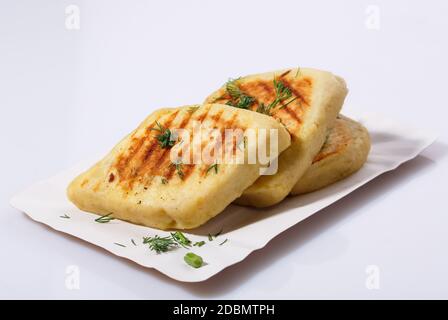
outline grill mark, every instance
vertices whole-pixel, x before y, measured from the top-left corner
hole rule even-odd
[[[202,122],[208,114],[211,108],[211,105],[209,105],[207,109],[206,109],[204,113],[203,113],[196,119],[197,121],[202,123]]]
[[[326,158],[328,158],[328,157],[338,153],[340,151],[338,150],[334,151],[328,153],[324,153],[316,155],[317,156],[313,159],[312,164],[316,163]]]
[[[149,158],[141,168],[140,166],[140,172],[144,173],[145,172],[151,176],[147,183],[151,183],[155,175],[159,175],[161,170],[162,166],[166,159],[166,155],[170,153],[171,149],[170,148],[164,149],[160,147],[159,152],[153,153],[153,156]],[[179,125],[179,129],[184,127],[188,122],[192,115],[191,113],[187,113],[187,116],[183,118],[181,124]],[[178,110],[176,110],[175,117],[169,118],[170,121],[163,124],[164,128],[169,128],[177,115],[179,114]],[[158,156],[155,160],[154,158],[158,155]]]
[[[289,109],[289,105],[285,107],[284,106],[284,102],[280,102],[280,105],[285,108],[281,109],[274,108],[273,113],[271,114],[275,119],[279,118],[277,114],[279,111],[284,110],[289,116],[289,117],[299,124],[301,123],[301,120],[293,110]],[[269,85],[265,82],[259,82],[257,83],[260,88],[262,88],[265,93],[271,97],[272,95],[273,97],[274,88]],[[283,81],[282,81],[285,86],[287,86],[287,84]]]
[[[142,167],[144,167],[146,163],[153,153],[153,151],[158,144],[157,138],[151,136],[151,129],[155,126],[156,122],[155,121],[145,129],[145,133],[142,137],[138,138],[134,138],[133,140],[138,140],[133,144],[132,144],[130,149],[132,149],[131,153],[126,157],[120,156],[121,158],[116,165],[118,173],[120,180],[128,182],[126,188],[132,189],[133,185],[135,181],[135,177],[141,172]],[[143,146],[146,140],[151,139],[151,144],[147,148],[143,157],[143,161],[141,159],[136,159],[138,154]],[[174,119],[178,115],[178,110],[174,111],[176,112],[171,113],[167,121],[162,126],[169,126]],[[134,160],[137,161],[136,167],[129,166]],[[138,164],[139,160],[140,160],[140,165]]]
[[[185,165],[182,167],[184,175],[182,181],[183,181],[187,180],[189,176],[193,173],[193,171],[196,166],[195,164],[188,164],[190,165]],[[211,128],[214,128],[217,124],[221,118],[223,113],[224,113],[224,110],[219,110],[218,112],[210,117],[210,119],[212,122],[210,125]],[[176,170],[176,168],[172,166],[170,166],[170,168],[167,174],[167,177],[171,178]],[[211,141],[207,140],[205,141],[201,141],[201,152],[210,142]],[[204,116],[199,117],[201,120],[201,124],[205,118],[206,114],[202,115]],[[211,105],[210,107],[206,112],[208,115],[209,109],[210,111]]]
[[[232,113],[232,116],[228,119],[224,121],[222,126],[220,126],[221,144],[222,152],[226,151],[225,150],[224,143],[225,135],[225,131],[226,129],[230,129],[235,127],[234,124],[237,117],[237,113]],[[210,166],[211,165],[209,165],[202,169],[202,170],[200,174],[202,176],[206,175],[207,171]],[[216,141],[215,146],[220,142]],[[236,142],[234,146],[236,149]],[[201,144],[201,148],[205,148],[202,146]],[[209,143],[208,140],[207,143]]]
[[[222,143],[224,143],[225,137],[225,130],[228,129],[233,129],[231,130],[237,129],[237,126],[233,125],[236,123],[237,114],[235,113],[233,113],[231,118],[227,120],[223,129],[222,131],[221,129],[221,139]],[[234,152],[236,149],[236,142],[232,137],[232,151]],[[225,145],[223,145],[223,153],[225,150]]]
[[[169,165],[168,167],[168,171],[162,175],[168,180],[171,180],[176,170],[176,169],[173,165]],[[205,111],[200,115],[195,120],[201,123],[203,122],[203,121],[207,116],[211,108],[211,105],[209,105]],[[189,176],[191,172],[187,172],[187,175],[184,171],[184,176],[183,180]],[[184,170],[187,165],[184,165],[183,168]],[[190,147],[190,146],[191,145],[187,146]]]
[[[274,90],[272,87],[265,82],[263,81],[259,81],[259,82],[255,84],[258,85],[271,99],[273,95],[275,98]],[[259,100],[261,99],[257,99],[256,104],[253,105],[257,107],[253,109],[256,110],[260,104],[262,101]],[[275,99],[274,97],[273,99]]]
[[[293,119],[296,123],[301,124],[302,121],[301,120],[293,109],[292,111],[289,106],[290,105],[285,106],[284,102],[280,102],[281,108],[283,108],[278,111],[285,111],[289,116],[289,117]]]
[[[283,84],[291,89],[291,91],[294,95],[294,96],[298,97],[298,99],[301,103],[301,104],[303,103],[308,106],[309,104],[307,97],[298,90],[293,86],[292,86],[291,82],[286,79],[283,79]],[[307,90],[309,86],[310,87],[311,87],[311,83],[308,78],[303,81],[307,83]]]
[[[222,116],[223,112],[223,110],[220,110],[217,114],[212,117],[213,122],[211,127],[214,128],[216,127]],[[209,144],[213,144],[212,143],[208,138],[206,141],[202,141],[201,146],[201,151],[205,149],[204,148],[208,147]],[[224,121],[224,122],[220,129],[220,134],[223,127],[226,127],[226,121]],[[217,143],[216,141],[215,144]]]
[[[162,155],[157,162],[159,164],[156,170],[155,175],[160,175],[164,176],[168,181],[170,177],[164,175],[163,173],[165,170],[166,164],[169,162],[171,169],[175,170],[175,169],[171,164],[169,154],[171,151],[171,149],[165,149],[165,151]],[[188,113],[188,115],[182,119],[178,129],[182,129],[186,128],[190,121],[193,115],[192,113]]]

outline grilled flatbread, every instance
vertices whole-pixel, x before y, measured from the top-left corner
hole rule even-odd
[[[311,166],[293,188],[290,194],[295,195],[311,192],[320,189],[347,177],[360,169],[366,161],[370,150],[370,138],[367,129],[359,123],[341,115],[336,121],[334,126],[331,130],[324,145],[320,151],[315,157]]]
[[[243,108],[268,114],[285,126],[291,136],[291,146],[280,155],[278,172],[274,175],[263,175],[237,199],[235,203],[260,207],[264,207],[276,204],[286,197],[297,182],[311,165],[314,158],[323,145],[327,132],[332,126],[343,104],[347,91],[344,80],[328,72],[311,69],[290,69],[248,76],[229,82],[207,98],[206,102],[226,103],[239,108]]]
[[[192,132],[194,123],[199,123],[208,128],[217,128],[221,130],[228,128],[253,129],[257,132],[261,129],[278,129],[278,150],[283,152],[290,144],[290,137],[286,129],[279,123],[268,116],[219,104],[207,104],[200,107],[189,106],[172,109],[163,109],[155,112],[142,122],[139,127],[117,144],[109,154],[94,166],[76,178],[68,187],[68,198],[81,210],[104,215],[112,213],[113,217],[143,225],[163,229],[187,229],[197,227],[218,214],[260,176],[260,163],[250,164],[246,161],[242,164],[221,164],[214,166],[207,164],[193,164],[173,163],[170,154],[172,148],[188,141],[176,141],[171,146],[162,134],[168,129],[185,129]],[[270,143],[268,135],[265,141],[258,142],[258,148]],[[210,144],[208,136],[199,142],[205,147]],[[245,152],[252,151],[249,144]]]

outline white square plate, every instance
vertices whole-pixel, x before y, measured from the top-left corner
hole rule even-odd
[[[289,198],[278,205],[265,209],[253,209],[231,205],[222,213],[201,227],[184,233],[193,241],[205,240],[206,244],[199,248],[194,246],[189,250],[201,256],[206,264],[197,270],[184,263],[183,258],[187,250],[181,247],[166,253],[157,254],[141,243],[143,237],[156,235],[165,236],[166,232],[117,220],[102,224],[93,222],[99,216],[81,211],[68,201],[65,192],[68,183],[78,174],[89,167],[95,161],[89,161],[32,186],[15,196],[11,201],[12,206],[23,212],[36,221],[46,224],[54,229],[74,236],[101,247],[114,254],[131,260],[143,266],[153,268],[176,280],[187,282],[196,282],[203,281],[245,258],[253,251],[264,247],[269,241],[282,232],[327,206],[335,202],[381,174],[396,168],[401,164],[415,157],[435,140],[435,135],[404,126],[386,118],[375,115],[352,117],[364,124],[371,134],[372,148],[367,162],[361,170],[346,179],[321,190],[305,195]],[[221,229],[222,233],[212,241],[208,241],[208,234],[217,234]],[[66,213],[70,218],[62,218]],[[220,245],[225,239],[229,239],[224,244]]]

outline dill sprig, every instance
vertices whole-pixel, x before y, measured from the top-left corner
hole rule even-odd
[[[135,246],[137,246],[136,241],[135,243],[134,239],[131,239],[132,244]]]
[[[226,91],[230,97],[231,99],[225,104],[238,108],[245,109],[249,109],[251,105],[255,102],[255,99],[241,91],[242,90],[238,87],[237,82],[241,79],[239,78],[235,79],[229,79],[229,80],[226,84]]]
[[[191,246],[191,240],[188,239],[182,232],[178,231],[177,231],[173,233],[170,233],[174,241],[175,241],[180,245],[185,248]]]
[[[66,214],[62,215],[64,216],[58,216],[61,218],[68,219],[72,218]]]
[[[151,128],[151,130],[154,130],[159,132],[159,133],[156,137],[157,140],[159,144],[162,148],[171,148],[175,143],[174,139],[172,138],[172,134],[170,129],[163,126],[156,120],[156,124],[157,128]]]
[[[271,115],[271,110],[278,106],[281,102],[287,101],[285,104],[284,102],[280,108],[281,110],[298,98],[299,97],[292,97],[292,90],[288,87],[282,82],[277,80],[274,75],[273,84],[275,92],[275,97],[274,101],[267,105],[263,103],[259,103],[256,111],[263,114]],[[290,99],[289,101],[286,100]]]
[[[174,241],[172,237],[171,236],[161,237],[160,237],[157,235],[153,237],[144,237],[143,240],[143,244],[147,244],[151,250],[152,251],[156,251],[156,253],[166,252],[175,247],[178,246],[178,243]]]
[[[115,218],[111,216],[114,213],[109,213],[109,214],[102,216],[96,219],[95,218],[95,222],[102,223],[107,223],[115,219]]]
[[[256,110],[256,112],[268,115],[270,115],[271,108],[271,104],[267,105],[263,104],[265,103],[260,102]]]
[[[176,172],[181,179],[185,178],[184,177],[183,167],[183,163],[179,161],[179,162],[174,163],[174,162],[170,164],[175,167]]]
[[[210,171],[214,170],[216,175],[218,172],[218,164],[216,163],[210,166],[209,167],[206,172],[206,176]]]
[[[201,246],[205,245],[205,241],[198,241],[200,242],[196,242],[192,245],[194,246],[203,247]]]
[[[114,244],[121,247],[126,247],[126,246],[120,243],[115,242]]]
[[[219,244],[219,246],[221,246],[227,242],[228,240],[229,239],[225,239],[224,241]]]
[[[215,234],[214,235],[215,238],[222,234],[223,230],[222,228],[220,231],[219,231]]]

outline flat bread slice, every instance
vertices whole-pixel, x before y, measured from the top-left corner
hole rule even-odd
[[[370,150],[370,138],[367,129],[359,123],[341,115],[336,121],[334,126],[330,131],[326,141],[319,153],[315,157],[311,166],[295,185],[291,192],[292,196],[311,192],[322,188],[345,178],[357,171],[361,168],[366,161]]]
[[[343,104],[347,92],[347,88],[344,80],[328,72],[312,69],[303,68],[299,69],[290,69],[247,76],[231,81],[210,95],[205,101],[228,104],[238,108],[244,108],[261,113],[268,114],[285,126],[291,136],[291,146],[280,155],[278,171],[275,175],[263,175],[236,200],[237,204],[248,205],[258,207],[265,207],[276,204],[286,197],[300,178],[312,164],[313,159],[321,148],[325,140],[327,132],[332,126]]]
[[[192,134],[195,125],[200,124],[204,127],[218,129],[221,133],[228,128],[244,130],[249,127],[258,133],[260,129],[276,129],[278,133],[278,150],[283,152],[290,144],[290,137],[286,129],[279,123],[268,116],[217,104],[207,104],[202,106],[189,106],[172,109],[164,109],[154,112],[141,123],[138,128],[116,145],[108,155],[91,168],[77,177],[69,186],[67,191],[68,197],[79,209],[103,215],[110,214],[114,217],[141,225],[163,229],[186,229],[198,227],[219,213],[257,179],[260,174],[260,163],[249,164],[246,160],[243,164],[185,164],[181,162],[173,162],[170,155],[173,148],[190,143],[190,141],[166,139],[166,135],[170,136],[172,131],[166,130],[183,129]],[[210,145],[210,137],[205,136],[198,143],[205,148]],[[258,140],[258,147],[264,147],[270,143],[268,134],[266,140]],[[243,158],[248,153],[253,146],[248,145],[243,154]],[[174,141],[172,146],[169,141]]]

